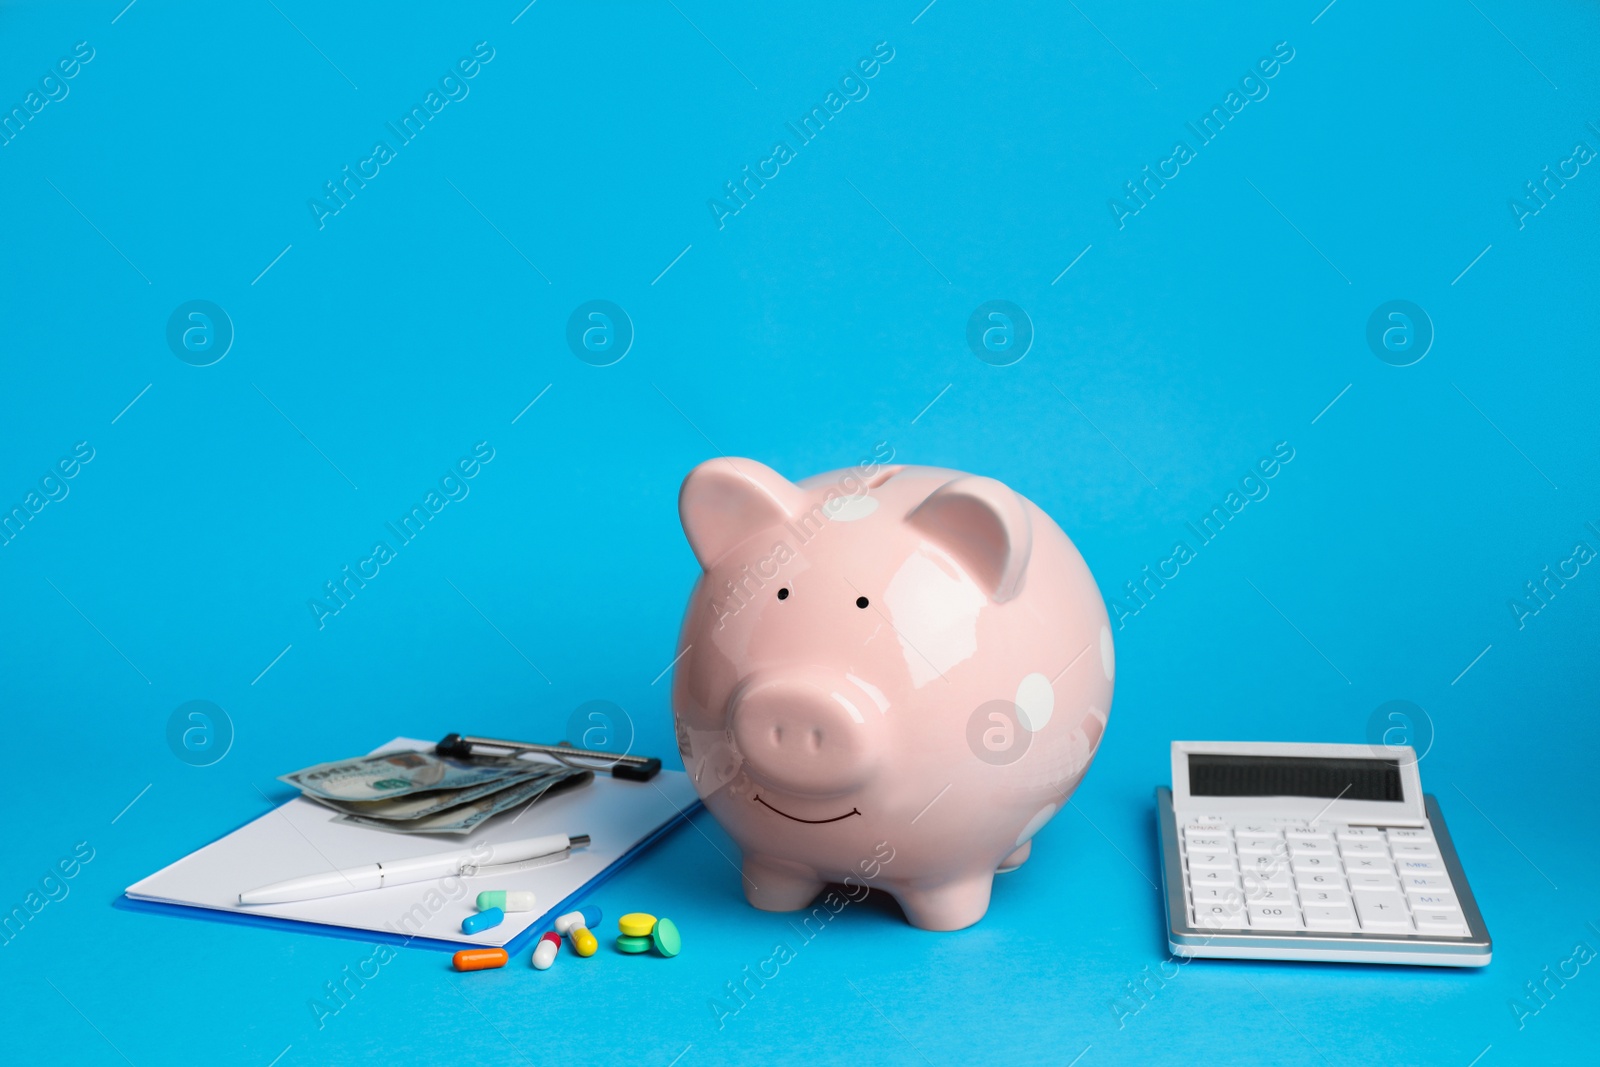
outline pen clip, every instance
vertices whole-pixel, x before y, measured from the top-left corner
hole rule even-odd
[[[499,875],[528,870],[566,860],[571,856],[570,847],[549,854],[507,863],[481,865],[463,862],[458,871],[459,877],[473,877],[483,875]]]

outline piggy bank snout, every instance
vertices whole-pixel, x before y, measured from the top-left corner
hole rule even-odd
[[[730,709],[733,738],[752,776],[763,783],[792,793],[825,797],[846,793],[867,781],[876,763],[882,741],[875,727],[882,713],[860,696],[824,679],[801,677],[769,679],[745,686],[735,696]]]

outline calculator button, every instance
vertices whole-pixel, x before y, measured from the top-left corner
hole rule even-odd
[[[1191,834],[1186,836],[1186,842],[1189,850],[1223,851],[1232,849],[1231,843],[1227,835],[1207,834]]]
[[[1235,837],[1238,851],[1242,854],[1282,853],[1286,849],[1282,837],[1276,836],[1246,835],[1240,834]]]
[[[1251,928],[1296,930],[1302,928],[1299,910],[1291,904],[1287,905],[1264,903],[1251,903],[1247,909]]]
[[[1309,930],[1326,931],[1353,932],[1357,929],[1354,912],[1348,907],[1309,906],[1304,907],[1304,926]]]
[[[1371,840],[1341,841],[1340,848],[1341,853],[1346,857],[1364,855],[1387,855],[1386,845],[1380,840]]]
[[[1235,886],[1195,886],[1192,891],[1196,905],[1209,905],[1219,903],[1230,903],[1236,907],[1241,898],[1239,889]]]
[[[1211,869],[1231,871],[1235,869],[1235,858],[1231,853],[1219,852],[1190,852],[1187,858],[1189,869],[1194,870],[1202,870]]]
[[[1400,887],[1397,878],[1393,873],[1387,872],[1359,873],[1351,872],[1349,879],[1351,889],[1356,892],[1391,892],[1398,893]]]
[[[1296,888],[1301,892],[1325,888],[1344,888],[1344,878],[1339,872],[1296,872],[1295,877]]]
[[[1245,929],[1249,926],[1243,908],[1236,905],[1216,904],[1196,906],[1196,925],[1203,928],[1216,929]]]
[[[1263,886],[1247,886],[1245,892],[1245,900],[1251,904],[1268,904],[1276,906],[1293,908],[1295,900],[1294,892],[1287,887]]]
[[[1387,857],[1363,857],[1359,858],[1347,858],[1345,864],[1347,871],[1352,875],[1360,873],[1373,873],[1394,874],[1394,869]]]
[[[1342,841],[1374,840],[1383,841],[1383,833],[1375,828],[1365,827],[1342,827],[1337,832],[1337,837]]]
[[[1435,845],[1431,843],[1411,842],[1396,842],[1391,845],[1391,852],[1396,860],[1405,859],[1429,859],[1438,857],[1439,853]]]
[[[1316,906],[1326,907],[1339,906],[1350,907],[1350,895],[1346,890],[1340,887],[1323,888],[1300,891],[1301,904],[1307,907]]]
[[[1397,866],[1402,874],[1445,874],[1445,869],[1441,860],[1435,859],[1397,858]]]
[[[1358,893],[1354,900],[1363,930],[1371,932],[1411,932],[1412,926],[1403,897],[1397,892],[1385,893]]]
[[[1387,830],[1387,837],[1391,843],[1432,843],[1432,838],[1431,830],[1424,828],[1396,828]]]
[[[1338,871],[1340,867],[1338,860],[1330,856],[1314,856],[1298,856],[1293,859],[1293,869],[1296,873],[1324,871]]]
[[[1292,843],[1309,843],[1320,842],[1327,843],[1333,840],[1332,834],[1324,831],[1292,830],[1286,833],[1287,840]]]
[[[1401,878],[1401,883],[1407,892],[1430,890],[1442,890],[1447,891],[1451,889],[1451,884],[1447,875],[1441,874],[1404,874]]]
[[[1188,823],[1184,826],[1185,837],[1196,834],[1214,834],[1227,832],[1227,827],[1224,823],[1214,820],[1205,820]]]
[[[1291,879],[1288,869],[1254,872],[1246,871],[1243,876],[1243,883],[1247,891],[1256,888],[1266,888],[1287,889],[1291,888]]]
[[[1246,873],[1256,873],[1267,874],[1285,871],[1289,869],[1289,862],[1286,857],[1274,855],[1254,855],[1241,857],[1240,861],[1241,869]]]
[[[1321,856],[1332,856],[1334,853],[1331,839],[1326,839],[1319,841],[1290,841],[1289,846],[1289,854],[1296,857],[1316,855]]]
[[[1236,825],[1234,829],[1236,834],[1256,836],[1265,835],[1273,836],[1278,834],[1279,827],[1271,823],[1257,821],[1246,825]]]
[[[1413,909],[1420,912],[1424,910],[1441,912],[1445,911],[1458,912],[1460,909],[1458,900],[1453,893],[1436,891],[1420,892],[1413,890],[1406,893]]]
[[[1468,936],[1468,928],[1458,912],[1432,911],[1418,910],[1415,914],[1417,931],[1422,933],[1446,936]]]
[[[1238,877],[1230,870],[1202,870],[1200,871],[1191,871],[1190,878],[1191,883],[1196,886],[1216,886],[1220,885],[1238,887]]]

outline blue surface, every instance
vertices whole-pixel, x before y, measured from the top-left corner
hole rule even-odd
[[[1591,1055],[1600,977],[1572,959],[1600,946],[1593,806],[1600,570],[1573,560],[1575,542],[1600,549],[1596,265],[1600,172],[1575,158],[1600,150],[1595,8],[1581,3],[1122,8],[1098,0],[1043,10],[960,3],[810,6],[790,14],[691,0],[610,7],[561,3],[342,8],[293,0],[215,6],[107,2],[9,5],[0,14],[0,101],[13,117],[0,158],[6,214],[0,384],[0,501],[39,509],[0,549],[8,790],[0,901],[20,907],[60,860],[75,873],[0,949],[3,1062],[317,1064],[385,1062],[898,1063],[1569,1063]],[[1282,441],[1295,458],[1118,631],[1117,699],[1096,767],[976,928],[952,935],[911,930],[886,898],[848,907],[811,939],[741,902],[732,843],[703,812],[595,895],[608,916],[642,908],[676,919],[687,945],[677,960],[615,956],[457,976],[440,953],[293,934],[113,909],[123,887],[267,808],[281,772],[410,733],[558,737],[584,701],[612,701],[631,717],[639,751],[674,756],[665,677],[694,563],[675,522],[678,480],[707,455],[751,455],[795,478],[871,457],[882,441],[901,459],[1001,477],[1058,518],[1114,604]],[[1408,729],[1433,736],[1421,776],[1441,802],[1496,943],[1483,972],[1212,962],[1164,965],[1152,805],[1173,737],[1362,741],[1391,700],[1417,704]],[[494,452],[470,482],[336,614],[307,607],[482,441]],[[992,299],[1024,309],[1034,337],[1020,362],[968,350],[968,317]],[[1388,350],[1367,344],[1369,316],[1393,299],[1422,307],[1434,337],[1420,362]],[[591,351],[567,346],[569,315],[589,300],[611,301],[632,321],[631,348]],[[223,308],[235,336],[217,353],[168,347],[168,319],[197,299]],[[881,41],[893,54],[808,144],[790,131]],[[734,1012],[712,1006],[783,941],[794,954]],[[707,206],[747,165],[773,175],[734,211]],[[347,164],[370,175],[347,202],[308,206]],[[1146,165],[1170,175],[1150,199],[1109,206]],[[1190,128],[1238,88],[1237,113],[1208,144]],[[408,143],[390,130],[433,90],[438,111]],[[1520,613],[1509,606],[1548,566],[1570,576]],[[314,1003],[359,968],[375,974],[334,1010]],[[174,712],[194,700],[223,708],[207,725]],[[1293,58],[1240,85],[1280,41]],[[82,40],[93,58],[41,85]]]

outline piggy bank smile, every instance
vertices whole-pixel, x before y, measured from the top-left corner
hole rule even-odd
[[[806,819],[791,815],[783,811],[764,800],[757,793],[753,798],[755,802],[760,804],[779,815],[796,822],[814,825],[819,825],[841,821],[852,816],[858,816],[862,814],[857,808],[852,808],[849,812],[829,818],[817,819]]]
[[[753,460],[715,459],[690,472],[679,498],[684,529],[703,570],[685,616],[672,694],[679,748],[699,794],[742,850],[745,896],[758,908],[779,911],[805,907],[829,884],[873,870],[873,883],[896,897],[910,922],[927,929],[957,930],[978,921],[988,908],[994,874],[1025,862],[1035,835],[1071,796],[1097,749],[1110,709],[1113,660],[1105,609],[1090,572],[1064,533],[1037,507],[998,481],[946,470],[911,466],[823,475],[795,484]]]

